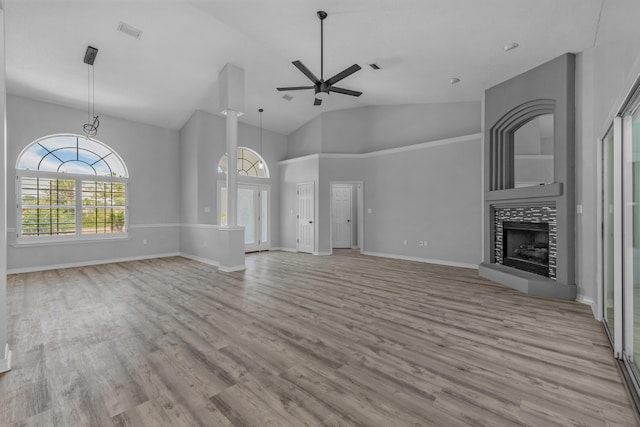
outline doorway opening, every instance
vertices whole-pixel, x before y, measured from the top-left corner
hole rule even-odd
[[[245,253],[250,252],[257,252],[270,249],[270,199],[269,195],[270,189],[270,185],[258,185],[238,184],[237,207],[237,224],[245,227],[244,240],[245,238]],[[218,219],[219,225],[227,225],[227,189],[226,184],[219,182]]]
[[[331,182],[331,200],[330,233],[331,250],[333,254],[333,249],[359,249],[362,254],[364,245],[363,233],[364,228],[363,201],[363,181],[341,181],[339,182]]]

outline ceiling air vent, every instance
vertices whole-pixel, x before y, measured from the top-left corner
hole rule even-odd
[[[288,94],[286,94],[281,97],[287,101],[290,101],[294,98]]]
[[[121,32],[137,39],[141,39],[142,31],[133,27],[130,25],[123,22],[120,22],[117,29]]]

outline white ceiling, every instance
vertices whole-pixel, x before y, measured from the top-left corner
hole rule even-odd
[[[480,101],[483,90],[566,52],[580,52],[595,45],[631,37],[640,38],[640,2],[636,0],[208,0],[5,0],[7,56],[7,92],[84,109],[87,102],[87,66],[82,62],[87,44],[100,49],[95,64],[96,112],[179,130],[197,108],[217,115],[218,73],[227,62],[245,69],[246,112],[241,121],[258,124],[258,108],[264,108],[264,128],[288,134],[321,112],[363,106],[468,101]],[[313,107],[313,91],[289,92],[295,99],[286,102],[275,87],[305,85],[310,83],[290,62],[298,59],[319,75],[320,30],[316,10],[326,10],[329,15],[325,23],[325,79],[356,62],[364,68],[341,82],[339,86],[364,92],[359,98],[335,94],[320,107]],[[116,31],[121,20],[143,31],[140,41]],[[506,53],[501,47],[508,42],[519,42],[520,48]],[[377,62],[383,69],[375,72],[367,64]],[[461,78],[461,84],[449,85],[451,77]]]

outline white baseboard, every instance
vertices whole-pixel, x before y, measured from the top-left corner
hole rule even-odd
[[[313,252],[313,255],[320,256],[327,256],[332,255],[332,252]]]
[[[579,293],[576,297],[576,301],[586,305],[590,306],[595,319],[599,320],[596,312],[596,308],[593,299],[584,295],[580,294]]]
[[[441,265],[457,267],[473,269],[478,270],[479,264],[474,264],[451,261],[406,256],[395,254],[380,253],[374,252],[365,251],[361,253],[364,255],[387,258],[427,263]]]
[[[240,271],[246,270],[246,265],[244,264],[242,265],[230,267],[224,267],[222,266],[218,267],[219,271],[224,272],[228,272],[226,273]]]
[[[270,249],[270,250],[275,251],[280,251],[297,253],[298,252],[297,249],[293,248],[279,247],[275,247]]]
[[[13,274],[33,272],[50,270],[68,268],[89,266],[122,262],[135,261],[149,259],[177,256],[181,256],[181,254],[177,252],[173,253],[168,253],[139,256],[118,258],[112,258],[108,259],[87,261],[41,266],[8,269],[6,274]]]
[[[180,253],[179,256],[206,264],[217,267],[219,271],[226,272],[232,272],[246,270],[246,265],[244,264],[236,266],[229,267],[221,266],[219,262],[213,260],[200,257],[183,253]]]
[[[594,302],[592,298],[581,294],[578,294],[576,297],[576,301],[587,305],[592,306]]]
[[[9,349],[9,345],[7,343],[5,346],[4,356],[0,361],[0,373],[6,372],[10,370],[11,368],[11,359],[12,353]]]
[[[213,260],[200,257],[197,256],[184,253],[179,253],[179,256],[196,261],[213,266],[219,268],[219,264],[218,262]]]

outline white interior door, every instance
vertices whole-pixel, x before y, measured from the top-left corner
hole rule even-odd
[[[352,186],[343,184],[334,184],[332,187],[332,248],[351,248],[352,234]]]
[[[313,253],[315,245],[315,231],[314,216],[315,206],[314,183],[297,184],[297,204],[298,208],[297,223],[297,250],[300,252]]]

